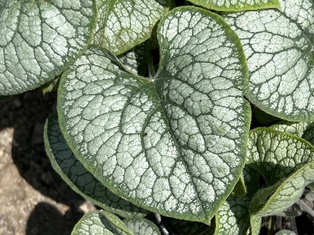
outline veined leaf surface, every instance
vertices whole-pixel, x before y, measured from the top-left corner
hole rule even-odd
[[[38,87],[51,80],[56,76],[60,74],[86,46],[91,39],[92,28],[94,27],[95,5],[92,0],[88,0],[40,1],[4,0],[0,8],[0,95],[12,95],[24,92]]]
[[[252,10],[256,10],[266,8],[278,8],[280,7],[279,0],[188,0],[191,2],[198,5],[202,6],[206,8],[212,9],[220,11],[235,11]]]
[[[220,205],[230,193],[238,180],[245,162],[246,144],[250,120],[250,110],[243,96],[247,81],[247,70],[241,46],[237,37],[219,16],[204,10],[192,7],[185,7],[176,9],[163,18],[159,26],[158,35],[161,51],[161,60],[159,70],[153,79],[141,77],[126,71],[121,64],[110,52],[95,48],[86,51],[62,77],[59,91],[58,110],[61,129],[69,145],[77,157],[95,177],[115,193],[138,205],[161,214],[177,218],[203,222],[208,224]]]
[[[314,123],[312,122],[301,122],[297,123],[281,123],[273,125],[270,127],[272,128],[280,131],[289,133],[304,139],[310,143],[314,146]]]
[[[123,221],[134,234],[135,235],[160,235],[160,233],[159,229],[155,224],[148,220],[140,217],[134,217],[132,218],[126,219]]]
[[[274,235],[298,235],[296,233],[290,230],[289,230],[284,229],[279,231]]]
[[[312,0],[284,0],[280,1],[281,10],[273,10],[251,11],[241,13],[226,15],[225,19],[238,34],[242,42],[247,59],[250,73],[249,88],[247,95],[250,101],[263,110],[273,115],[287,120],[296,121],[314,120],[314,114],[314,21],[314,4]]]
[[[102,46],[116,54],[120,54],[132,48],[149,38],[154,27],[157,22],[161,18],[167,7],[169,0],[96,0],[98,11],[98,25],[94,39],[94,43]]]
[[[252,230],[252,234],[259,235],[260,225],[260,218],[264,216],[277,215],[285,216],[284,211],[289,207],[293,205],[302,195],[306,186],[314,182],[314,160],[296,171],[280,184],[280,183],[275,186],[277,187],[272,187],[272,190],[266,191],[268,190],[263,189],[254,196],[251,202],[250,210],[252,214],[251,218]],[[262,204],[262,207],[254,207],[255,203],[259,205]]]
[[[108,211],[118,214],[118,215],[126,218],[134,216],[145,216],[148,212],[142,209],[141,209],[119,197],[111,192],[98,181],[94,178],[92,174],[86,170],[82,164],[78,161],[68,146],[61,132],[56,113],[47,119],[45,126],[44,136],[46,152],[54,169],[67,183],[72,189],[88,200]]]
[[[139,217],[135,217],[126,219],[122,221],[121,219],[112,213],[101,210],[86,214],[76,225],[71,234],[72,235],[160,235],[158,227],[150,221],[146,219]]]
[[[111,213],[101,210],[100,211],[96,211],[88,213],[81,218],[80,220],[75,226],[71,234],[72,235],[128,235],[135,235],[121,219],[117,216]]]
[[[247,234],[250,226],[250,220],[249,205],[252,198],[254,194],[259,188],[259,174],[253,168],[245,167],[243,172],[244,174],[245,184],[247,187],[247,194],[240,196],[235,195],[231,194],[227,199],[220,207],[215,217],[216,221],[215,235],[242,234]]]
[[[260,190],[253,196],[250,206],[252,234],[254,235],[259,233],[261,225],[261,217],[273,215],[284,215],[283,211],[295,203],[301,196],[306,186],[314,182],[314,148],[311,144],[304,140],[295,136],[268,128],[261,128],[251,131],[248,147],[249,153],[247,162],[249,166],[255,168],[264,178],[269,187]]]
[[[314,147],[306,141],[295,136],[268,128],[259,128],[251,131],[248,146],[249,154],[247,158],[247,164],[259,172],[264,178],[268,185],[271,185],[288,176],[306,164],[314,160]]]

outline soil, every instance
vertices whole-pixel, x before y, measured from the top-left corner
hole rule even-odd
[[[56,235],[69,235],[74,226],[84,213],[95,209],[93,205],[71,190],[71,189],[53,170],[44,149],[43,140],[43,129],[46,118],[55,111],[56,99],[56,94],[54,93],[43,95],[40,89],[13,97],[5,102],[0,102],[0,209],[0,235]]]

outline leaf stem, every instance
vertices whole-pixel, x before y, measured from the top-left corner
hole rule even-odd
[[[296,203],[299,205],[302,210],[306,212],[314,218],[314,212],[303,200],[299,199]]]
[[[148,65],[148,69],[149,77],[154,78],[154,77],[156,73],[156,72],[154,64],[153,56],[151,55],[149,56]]]
[[[268,226],[268,230],[267,235],[273,235],[273,217],[270,217],[269,220]]]

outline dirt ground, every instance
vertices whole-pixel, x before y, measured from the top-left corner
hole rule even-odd
[[[70,189],[54,171],[51,166],[43,146],[43,127],[46,119],[55,109],[56,98],[54,93],[43,95],[40,90],[36,90],[24,94],[12,97],[9,101],[0,102],[0,209],[0,235],[56,235],[69,235],[73,227],[83,214],[94,209],[93,205],[87,202],[81,197]]]

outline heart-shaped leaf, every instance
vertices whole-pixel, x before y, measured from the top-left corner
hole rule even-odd
[[[237,11],[250,10],[268,8],[278,8],[280,7],[279,0],[253,0],[255,1],[249,0],[235,0],[237,1],[231,0],[188,0],[191,2],[198,5],[202,6],[206,8],[212,9],[220,11]]]
[[[137,207],[112,193],[90,174],[76,158],[68,146],[60,130],[57,115],[53,115],[47,119],[45,126],[44,134],[45,146],[47,154],[55,171],[57,172],[72,189],[88,200],[108,211],[110,211],[126,218],[136,215],[143,215],[147,214],[145,210]]]
[[[128,235],[135,235],[121,219],[115,215],[105,211],[101,210],[100,211],[96,211],[88,213],[82,217],[78,223],[75,226],[71,234],[72,235]]]
[[[247,70],[241,46],[236,35],[220,17],[205,10],[192,7],[182,7],[174,10],[161,20],[158,31],[161,55],[160,67],[155,78],[144,78],[126,71],[121,64],[110,52],[95,48],[86,51],[63,76],[60,83],[58,110],[61,129],[70,147],[78,158],[95,177],[115,193],[144,208],[172,217],[204,222],[208,224],[220,205],[232,191],[240,175],[245,162],[246,144],[250,122],[250,109],[243,96],[247,81]]]
[[[94,38],[94,43],[104,47],[116,54],[120,54],[132,48],[149,38],[154,26],[162,16],[170,2],[169,0],[134,0],[130,1],[120,0],[96,0],[98,11],[98,24]]]
[[[62,72],[78,55],[86,46],[91,39],[91,33],[95,24],[93,23],[95,16],[95,3],[91,0],[79,0],[75,1],[71,0],[55,1],[35,1],[5,0],[0,8],[0,95],[11,95],[21,93],[36,88],[45,83],[51,80]]]
[[[276,116],[288,120],[295,121],[314,120],[314,40],[314,5],[313,0],[304,0],[300,1],[288,0],[280,0],[281,10],[250,11],[241,13],[226,15],[225,19],[237,33],[241,39],[248,62],[250,74],[249,89],[247,96],[250,100],[254,104],[264,111]]]

